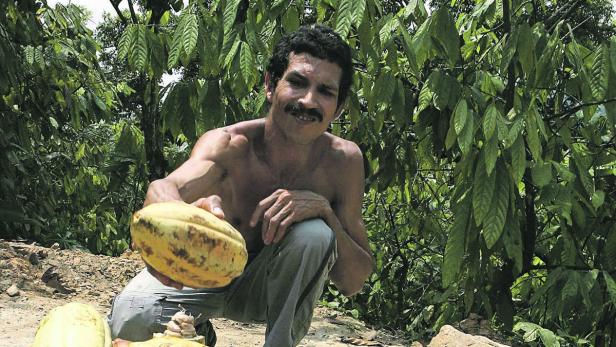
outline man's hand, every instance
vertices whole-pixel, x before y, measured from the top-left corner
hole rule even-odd
[[[281,241],[287,232],[288,228],[294,223],[311,218],[323,216],[327,210],[331,209],[329,202],[322,196],[312,192],[304,190],[298,191],[291,191],[283,189],[279,189],[268,197],[259,202],[250,220],[250,226],[255,228],[261,218],[263,220],[262,227],[262,234],[263,242],[267,245]]]
[[[196,206],[205,210],[213,214],[217,217],[221,219],[226,219],[222,207],[222,201],[219,195],[212,195],[205,198],[201,198],[193,202],[192,205]]]
[[[222,209],[222,202],[220,197],[216,195],[213,195],[206,198],[200,198],[191,204],[210,212],[220,219],[224,219],[225,215]],[[146,263],[146,267],[152,276],[153,276],[164,285],[172,287],[176,289],[181,290],[184,286],[183,284],[173,280],[157,271]]]

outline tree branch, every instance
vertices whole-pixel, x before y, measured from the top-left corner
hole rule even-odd
[[[124,25],[125,26],[129,25],[128,24],[128,22],[125,16],[124,16],[119,8],[119,2],[121,1],[115,0],[110,0],[110,2],[116,12],[116,13]]]
[[[560,113],[555,114],[552,116],[545,119],[547,120],[551,120],[555,118],[561,117],[566,115],[570,115],[576,112],[585,107],[589,106],[600,105],[613,102],[616,102],[616,98],[610,98],[612,99],[607,99],[599,101],[580,104],[576,106],[566,110]]]
[[[134,9],[133,5],[132,0],[128,0],[128,4],[131,16],[131,18],[134,24],[138,24],[138,20],[135,12]]]

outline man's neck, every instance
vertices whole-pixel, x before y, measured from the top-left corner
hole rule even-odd
[[[272,173],[284,180],[288,179],[292,180],[298,176],[303,172],[310,170],[312,161],[317,153],[317,144],[318,140],[309,144],[300,144],[290,140],[276,126],[270,119],[266,119],[265,124],[263,138],[263,155],[264,159],[272,169]]]

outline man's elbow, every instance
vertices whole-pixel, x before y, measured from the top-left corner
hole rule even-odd
[[[372,273],[374,268],[374,263],[372,259],[370,263],[363,266],[356,272],[352,275],[339,281],[334,281],[340,293],[347,297],[350,297],[355,295],[362,291],[364,284],[369,277]]]

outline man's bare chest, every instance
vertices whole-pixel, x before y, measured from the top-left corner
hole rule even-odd
[[[251,217],[259,203],[270,196],[279,189],[294,190],[308,190],[322,196],[332,203],[335,199],[335,190],[327,176],[326,171],[322,168],[318,167],[306,172],[291,172],[287,175],[283,172],[279,175],[274,174],[268,167],[255,160],[246,160],[227,167],[225,175],[218,188],[217,194],[221,196],[226,219],[234,225],[243,235],[249,248],[258,248],[260,241],[260,225],[252,229],[249,224]]]

